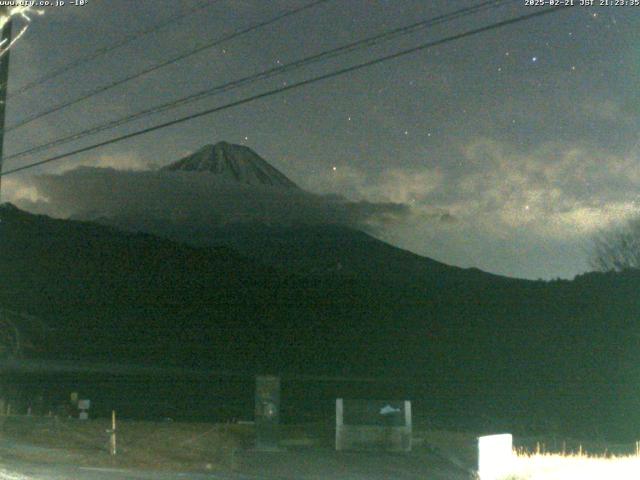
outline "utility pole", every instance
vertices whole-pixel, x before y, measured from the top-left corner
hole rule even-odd
[[[1,45],[5,46],[6,50],[4,54],[0,59],[0,173],[2,172],[4,153],[3,147],[4,145],[4,135],[7,91],[8,87],[9,69],[9,63],[10,49],[8,47],[12,39],[12,22],[10,18],[5,24],[0,35]],[[4,17],[9,15],[9,6],[2,6],[0,9],[0,16]],[[0,204],[2,196],[2,176],[0,175]]]

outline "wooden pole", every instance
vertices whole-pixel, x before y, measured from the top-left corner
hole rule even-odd
[[[117,452],[116,433],[116,413],[114,409],[112,412],[112,427],[110,431],[110,455],[115,456]]]

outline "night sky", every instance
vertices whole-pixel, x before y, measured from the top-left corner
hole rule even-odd
[[[303,188],[318,193],[336,193],[350,199],[402,203],[413,213],[378,230],[375,235],[395,245],[450,264],[524,278],[568,278],[585,271],[593,232],[636,214],[640,197],[640,143],[638,138],[640,50],[637,40],[640,29],[640,7],[577,7],[457,41],[368,68],[37,168],[3,178],[3,201],[40,198],[29,178],[32,174],[59,173],[83,165],[141,170],[168,164],[206,144],[225,141],[247,145]],[[201,44],[309,2],[286,0],[221,0],[171,26],[11,99],[11,92],[74,59],[155,24],[200,2],[181,0],[89,0],[85,7],[47,8],[12,51],[7,121],[8,125]],[[197,55],[6,134],[5,155],[222,83],[393,28],[479,2],[435,0],[331,0],[310,10]],[[41,154],[6,161],[5,170],[193,112],[459,32],[537,10],[522,1],[422,31],[307,68],[132,123]]]

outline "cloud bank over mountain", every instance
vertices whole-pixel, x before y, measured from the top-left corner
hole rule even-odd
[[[318,224],[341,225],[373,230],[408,217],[411,213],[409,207],[400,203],[387,202],[351,201],[336,195],[317,195],[298,189],[284,189],[226,181],[208,172],[162,171],[121,171],[110,168],[81,167],[61,174],[31,176],[22,182],[22,191],[36,193],[30,198],[18,198],[13,200],[20,208],[61,218],[95,219],[102,218],[123,218],[130,224],[143,226],[148,222],[166,221],[186,228],[215,227],[231,223],[244,223],[259,222],[273,225]]]
[[[476,137],[457,151],[459,167],[446,168],[426,161],[422,168],[387,167],[375,174],[340,161],[327,172],[318,172],[295,184],[248,148],[221,143],[216,146],[207,146],[162,169],[151,171],[140,159],[110,158],[94,165],[55,174],[4,179],[5,198],[30,211],[66,218],[93,219],[118,218],[120,226],[143,229],[153,223],[153,233],[159,233],[162,222],[171,226],[171,231],[201,232],[227,224],[259,222],[272,225],[331,224],[363,229],[397,246],[454,265],[479,268],[503,275],[534,278],[571,277],[577,271],[586,271],[592,236],[597,232],[639,214],[637,190],[640,176],[635,151],[615,155],[578,145],[545,144],[525,149],[487,137]]]

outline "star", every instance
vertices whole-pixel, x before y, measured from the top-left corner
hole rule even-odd
[[[337,171],[337,167],[335,166],[333,166],[332,169],[334,172]]]
[[[533,63],[537,62],[538,58],[537,56],[533,56],[531,60]]]

